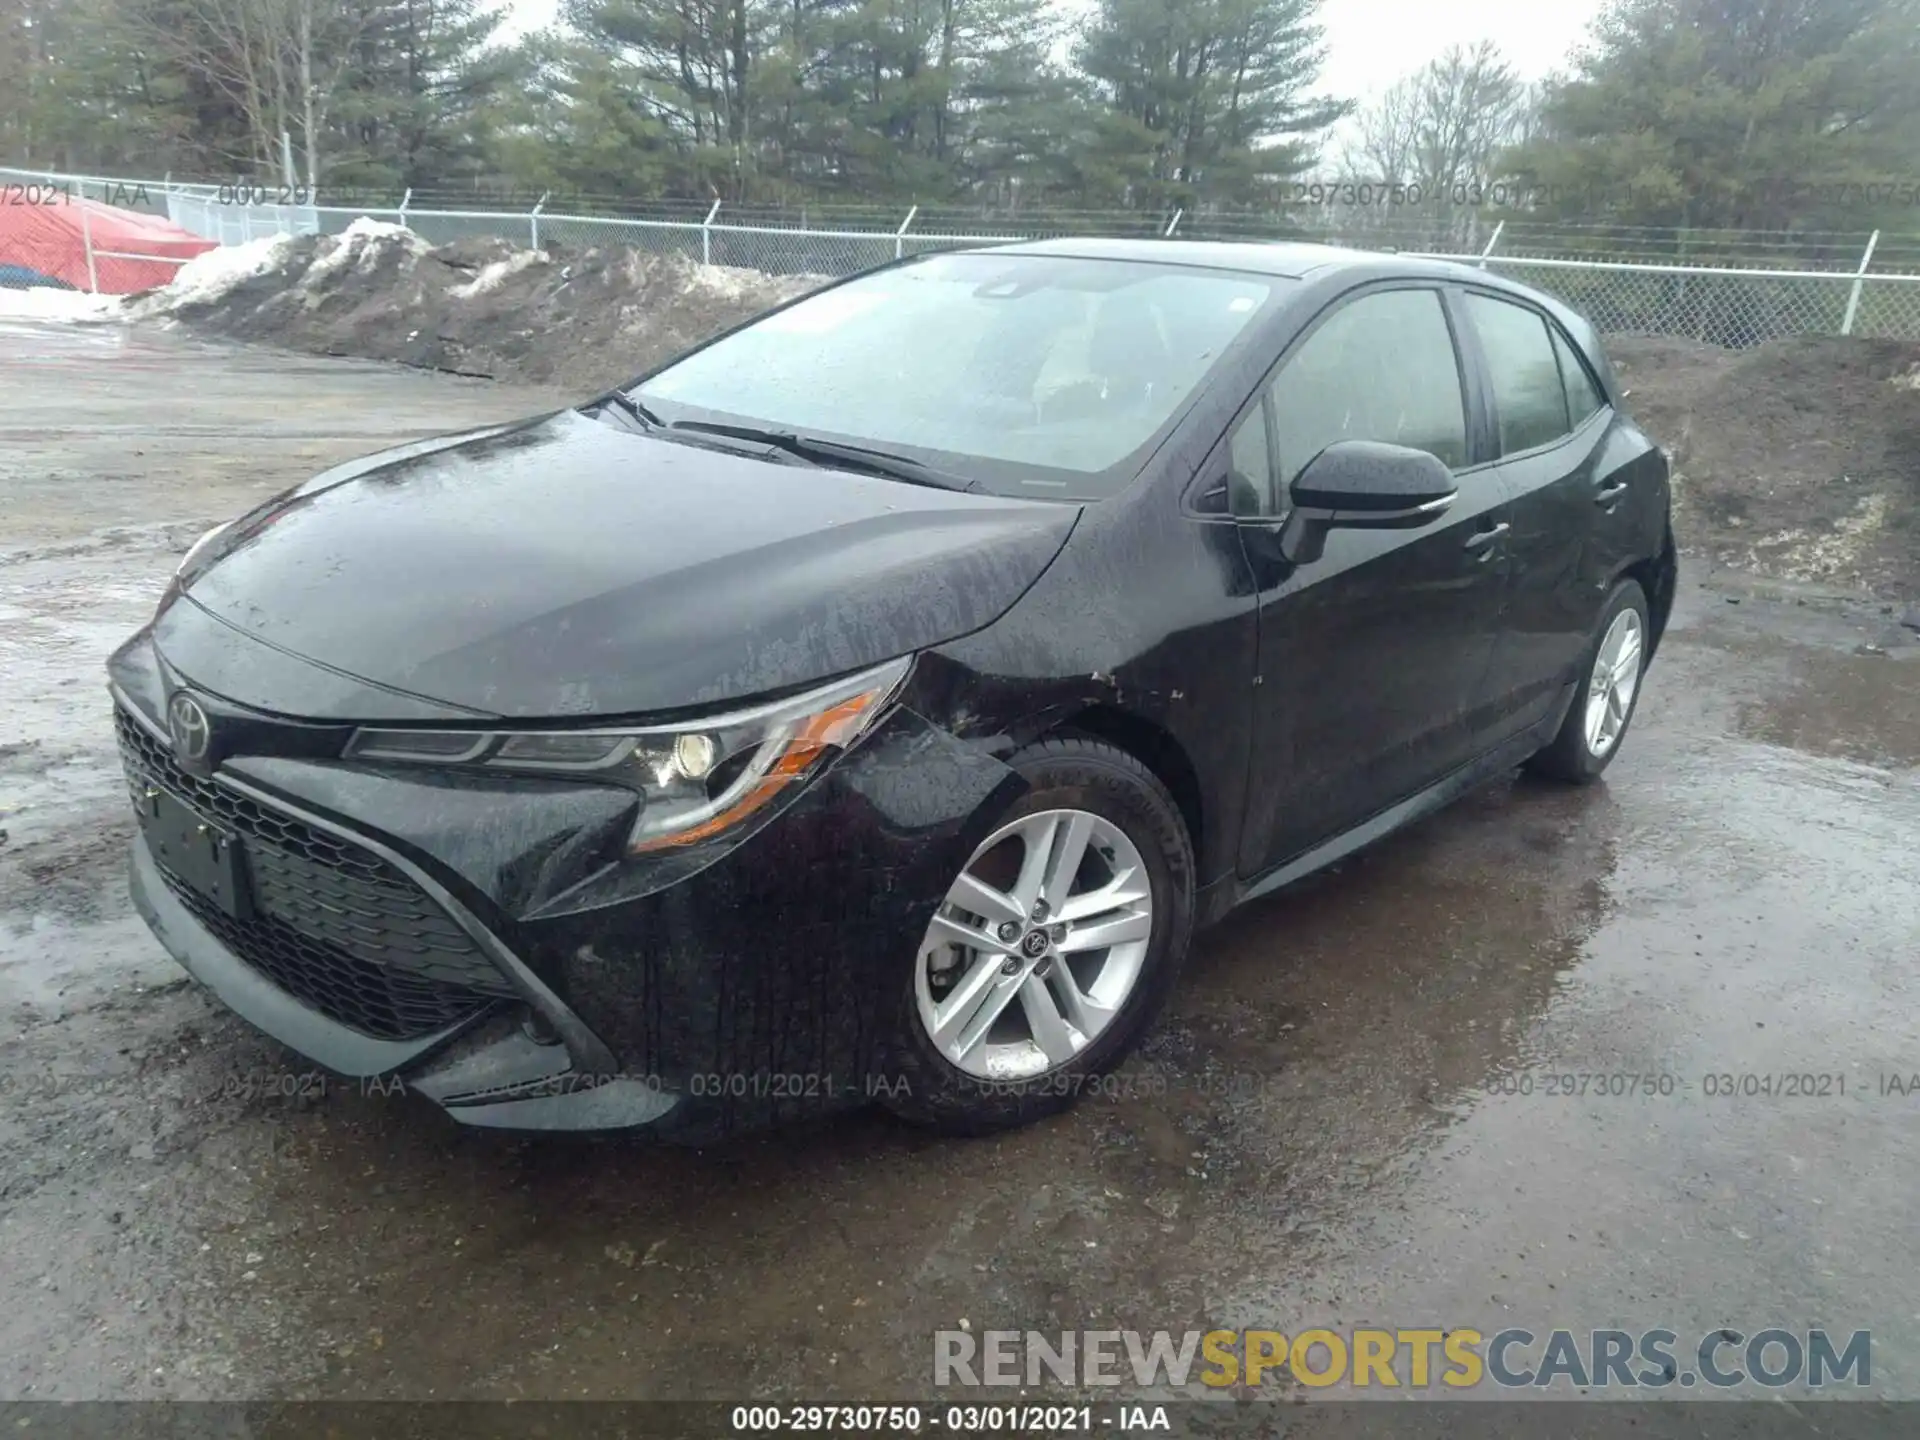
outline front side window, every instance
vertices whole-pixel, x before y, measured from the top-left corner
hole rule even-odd
[[[1501,454],[1507,455],[1549,444],[1570,432],[1567,398],[1546,320],[1534,310],[1472,292],[1465,300],[1485,356],[1498,413]]]
[[[1291,281],[1278,277],[1153,263],[975,252],[937,256],[856,279],[799,302],[671,365],[645,382],[635,394],[664,418],[727,421],[906,451],[1002,494],[1089,499],[1112,493],[1137,474],[1150,442],[1179,415],[1237,337]]]
[[[1466,420],[1461,384],[1451,333],[1437,290],[1409,289],[1370,293],[1343,306],[1314,331],[1276,377],[1272,394],[1281,484],[1288,486],[1320,451],[1340,440],[1380,441],[1427,451],[1456,469],[1466,463]]]

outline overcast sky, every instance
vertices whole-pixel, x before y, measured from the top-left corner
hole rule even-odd
[[[1324,0],[1320,16],[1330,53],[1322,86],[1326,93],[1364,100],[1427,62],[1453,43],[1470,44],[1482,38],[1494,40],[1526,80],[1538,80],[1562,63],[1600,7],[1599,0],[1385,0]],[[558,0],[502,0],[509,13],[510,34],[552,23]],[[1085,0],[1055,0],[1056,4],[1081,9]]]
[[[1451,0],[1445,4],[1412,0],[1324,0],[1320,15],[1329,53],[1322,81],[1328,93],[1365,98],[1424,65],[1454,43],[1469,44],[1491,38],[1526,80],[1537,80],[1562,64],[1600,8],[1600,0]]]

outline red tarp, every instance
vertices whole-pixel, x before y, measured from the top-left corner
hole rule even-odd
[[[160,217],[50,192],[53,203],[0,203],[0,267],[19,266],[56,279],[82,292],[94,288],[89,273],[87,246],[91,242],[98,293],[128,294],[171,282],[179,267],[165,258],[189,259],[217,247],[217,243],[195,235]],[[127,256],[164,257],[155,259],[134,259]]]

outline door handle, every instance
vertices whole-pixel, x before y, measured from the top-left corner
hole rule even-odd
[[[1595,504],[1605,508],[1610,507],[1619,501],[1629,490],[1629,484],[1624,481],[1596,492],[1594,498]]]
[[[1464,548],[1470,551],[1485,551],[1511,529],[1509,522],[1502,521],[1488,529],[1477,532],[1464,542]]]

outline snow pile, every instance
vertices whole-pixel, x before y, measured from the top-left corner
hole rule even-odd
[[[359,216],[339,236],[330,238],[307,272],[307,280],[316,281],[338,270],[373,263],[384,256],[396,252],[412,259],[429,252],[431,246],[405,226]]]
[[[704,264],[696,268],[692,278],[694,285],[706,294],[722,300],[737,300],[751,293],[768,278],[759,272],[744,268]]]
[[[139,306],[139,314],[216,302],[247,281],[279,268],[284,262],[293,239],[285,234],[276,234],[233,246],[225,246],[203,253],[181,267],[170,284],[153,293]]]
[[[533,265],[550,263],[550,256],[543,250],[521,250],[506,259],[489,262],[480,269],[472,281],[451,288],[449,294],[458,299],[470,299],[497,289],[510,278]]]
[[[423,251],[431,247],[408,227],[403,224],[380,221],[364,215],[353,220],[341,234],[341,240],[357,244],[371,240],[400,239],[410,247]]]
[[[156,314],[207,332],[325,354],[380,359],[467,375],[549,384],[585,391],[605,388],[821,283],[819,278],[706,266],[686,255],[638,252],[622,247],[528,249],[501,237],[472,237],[436,247],[401,227],[362,216],[338,236],[300,236],[233,268],[245,277],[227,288],[191,286],[155,292],[143,315]]]
[[[0,288],[0,319],[20,319],[59,322],[106,322],[123,318],[122,297],[90,294],[85,292],[46,286],[36,286],[24,289]]]

